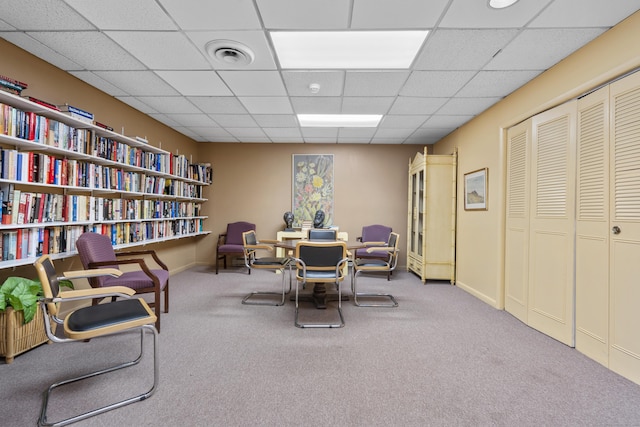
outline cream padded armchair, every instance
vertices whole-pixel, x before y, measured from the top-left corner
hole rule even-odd
[[[140,333],[140,352],[135,359],[106,368],[52,384],[44,393],[42,408],[38,424],[42,426],[62,426],[88,418],[129,404],[147,399],[154,393],[158,380],[158,333],[155,327],[156,316],[144,300],[139,298],[130,298],[136,293],[132,289],[122,286],[116,286],[64,291],[60,291],[59,281],[65,279],[91,278],[105,275],[116,277],[122,274],[118,269],[110,268],[65,272],[61,278],[57,276],[53,263],[48,255],[43,255],[34,264],[41,282],[44,296],[40,301],[44,316],[47,336],[53,343],[62,343],[93,340],[105,336],[136,331]],[[96,409],[55,422],[49,422],[47,415],[49,397],[56,388],[114,371],[136,365],[142,360],[143,355],[145,332],[151,334],[153,341],[153,380],[149,390]],[[90,305],[73,310],[62,319],[59,316],[59,307],[61,303],[84,301],[89,303],[96,298],[102,299],[111,297],[122,298],[115,301],[97,305]],[[82,351],[84,356],[75,358],[78,361],[91,360],[89,353],[93,346],[91,342],[82,343],[82,349],[75,348],[74,352]],[[55,326],[63,325],[63,331],[56,333]],[[56,361],[51,361],[51,366],[56,367]],[[74,405],[69,401],[69,407]]]
[[[271,305],[280,306],[284,304],[286,296],[291,290],[292,284],[290,258],[270,257],[257,257],[257,251],[266,251],[273,252],[274,248],[271,244],[277,241],[257,241],[255,229],[242,233],[245,266],[249,269],[262,269],[280,271],[282,278],[282,288],[281,292],[264,291],[256,291],[252,292],[243,298],[242,303],[250,305]],[[289,286],[287,291],[284,270],[289,266]],[[269,296],[278,296],[279,300],[275,301],[269,300]]]
[[[351,279],[351,284],[353,295],[355,305],[367,307],[397,307],[398,304],[393,295],[386,293],[365,293],[357,291],[357,278],[359,274],[366,273],[386,273],[388,278],[390,272],[396,268],[398,259],[398,244],[399,236],[397,233],[391,232],[389,236],[389,241],[387,246],[382,246],[378,247],[372,246],[365,249],[368,251],[388,254],[387,259],[373,258],[355,258],[353,261],[353,271]],[[378,299],[383,298],[387,298],[390,302],[368,303],[362,303],[358,301],[358,297],[365,297]]]

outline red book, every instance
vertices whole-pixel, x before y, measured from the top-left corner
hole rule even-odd
[[[23,237],[22,239],[23,231],[25,229],[19,228],[17,231],[16,250],[15,259],[21,259],[22,257],[22,243]]]
[[[27,139],[30,140],[34,140],[36,135],[36,114],[33,112],[26,112],[28,124],[27,133]]]

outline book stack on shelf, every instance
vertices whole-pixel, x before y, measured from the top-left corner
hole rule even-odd
[[[22,91],[29,86],[25,83],[12,78],[0,75],[0,90],[2,90],[16,95],[20,95]]]
[[[93,118],[62,114],[54,105],[32,98],[23,98],[0,91],[0,200],[2,204],[0,231],[0,268],[31,263],[41,254],[54,254],[59,258],[75,255],[75,242],[81,233],[92,231],[110,236],[113,244],[117,248],[207,234],[201,214],[203,186],[211,183],[211,164],[193,164],[183,155],[173,154],[151,145],[146,141],[117,134],[104,125],[93,124]]]

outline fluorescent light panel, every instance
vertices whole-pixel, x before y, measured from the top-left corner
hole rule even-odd
[[[426,31],[352,31],[318,32],[279,31],[270,33],[281,67],[287,69],[400,69],[409,68],[428,34]]]
[[[383,115],[363,114],[298,114],[297,116],[301,127],[377,127]]]

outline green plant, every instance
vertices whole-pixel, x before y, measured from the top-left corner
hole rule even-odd
[[[8,307],[13,307],[14,310],[23,312],[24,320],[25,324],[30,322],[35,315],[38,305],[39,298],[43,296],[42,287],[40,281],[19,277],[12,276],[6,279],[0,288],[0,311],[4,311]],[[64,279],[59,285],[73,288],[72,283]]]

